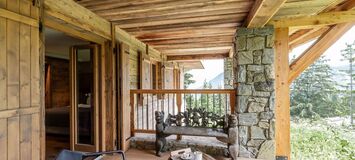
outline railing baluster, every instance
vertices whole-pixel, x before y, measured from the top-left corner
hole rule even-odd
[[[167,107],[168,111],[167,116],[170,112],[170,94],[168,94],[168,107],[167,105],[168,109]]]
[[[212,96],[213,94],[213,112],[215,112],[215,94],[213,92]]]
[[[209,94],[205,95],[207,96],[206,100],[207,98],[207,104],[206,109],[208,112],[209,108]]]
[[[146,125],[146,129],[149,129],[149,113],[148,115],[149,107],[149,95],[147,92],[147,101],[146,114],[146,118],[147,120]]]
[[[197,100],[197,94],[195,92],[195,108],[197,108],[198,101]]]
[[[219,100],[219,114],[222,115],[222,109],[221,98],[221,94],[218,94]]]
[[[176,96],[175,98],[176,94],[172,94],[173,96],[173,100],[172,104],[173,110],[173,114],[175,114],[175,100]]]
[[[225,98],[225,114],[226,116],[229,110],[228,103],[228,95],[226,94],[224,94]]]
[[[139,109],[138,105],[139,107],[138,102],[139,104],[138,100],[139,101],[138,97],[139,97],[137,93],[136,99],[135,103],[136,101],[136,116],[137,122],[136,120],[137,124],[136,123],[137,128],[136,129],[140,128],[139,127]]]

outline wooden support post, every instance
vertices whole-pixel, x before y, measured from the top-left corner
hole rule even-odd
[[[177,101],[177,105],[178,113],[181,112],[181,108],[182,102],[181,103],[182,98],[181,93],[177,93],[176,95]],[[182,138],[182,136],[181,135],[177,135],[177,140],[181,140]]]
[[[229,94],[230,98],[230,105],[231,113],[234,114],[235,113],[235,109],[236,103],[235,105],[236,99],[236,93],[237,92],[233,91]]]
[[[275,128],[276,138],[276,156],[290,159],[290,95],[288,79],[289,69],[289,48],[288,44],[289,38],[288,36],[289,32],[288,28],[276,28],[275,31],[275,76],[276,74],[275,81],[275,94],[276,116],[276,124]]]

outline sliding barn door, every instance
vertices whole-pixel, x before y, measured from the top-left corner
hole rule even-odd
[[[43,125],[41,110],[43,105],[40,101],[43,97],[41,90],[43,87],[40,81],[42,66],[39,49],[40,40],[39,39],[39,9],[36,4],[29,0],[0,0],[0,160],[32,159],[37,160],[41,158],[41,141],[40,132]]]
[[[71,142],[71,149],[77,151],[81,151],[94,152],[99,150],[99,94],[98,96],[99,91],[98,62],[98,45],[82,45],[72,47],[71,51],[72,49],[70,60],[70,72],[71,78],[70,87],[71,93],[70,128],[71,132],[70,136]]]

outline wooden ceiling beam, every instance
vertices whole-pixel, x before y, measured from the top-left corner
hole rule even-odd
[[[228,42],[232,42],[234,36],[212,36],[214,37],[202,38],[192,38],[186,37],[183,39],[179,39],[161,40],[157,40],[143,41],[145,42],[152,45],[160,45],[158,44],[164,45],[162,44],[171,45],[178,44],[195,43],[199,43],[203,44],[208,43],[212,43],[221,42],[219,43]]]
[[[118,12],[114,15],[108,16],[102,16],[113,21],[116,20],[120,20],[139,19],[147,18],[162,17],[162,16],[169,17],[175,17],[180,18],[181,16],[179,15],[184,15],[199,16],[209,14],[219,14],[222,12],[230,12],[235,11],[232,13],[237,12],[248,12],[251,6],[252,2],[244,2],[236,3],[238,2],[233,2],[231,3],[220,4],[214,5],[210,5],[202,7],[197,8],[193,7],[193,8],[186,7],[178,9],[173,9],[163,10],[144,12],[139,13],[135,13],[127,12],[129,13],[122,12]]]
[[[205,29],[213,29],[217,30],[221,28],[229,28],[231,27],[236,28],[240,25],[239,23],[231,22],[222,22],[224,23],[216,24],[208,24],[202,25],[196,26],[198,25],[192,26],[181,25],[173,27],[162,26],[146,27],[141,27],[129,28],[125,29],[126,31],[130,33],[135,34],[135,32],[145,33],[160,32],[178,31],[185,30]]]
[[[289,83],[290,83],[302,73],[306,68],[312,64],[333,44],[344,34],[355,24],[353,23],[344,23],[342,24],[334,25],[327,30],[315,43],[296,59],[290,64],[290,66]]]
[[[201,18],[204,17],[216,16],[220,15],[222,16],[229,15],[233,15],[246,16],[248,11],[248,8],[243,8],[245,9],[238,9],[220,10],[212,12],[205,12],[187,13],[183,13],[172,15],[167,15],[169,16],[164,15],[151,17],[137,18],[124,19],[118,18],[104,17],[107,19],[116,23],[117,24],[124,24],[139,23],[155,21],[171,20],[178,19],[185,19],[197,17]]]
[[[195,61],[198,60],[202,60],[219,59],[223,59],[228,57],[230,55],[226,54],[200,54],[198,55],[179,55],[171,56],[167,56],[167,61],[187,61],[191,60]]]
[[[305,34],[304,35],[303,37],[297,40],[290,42],[289,49],[291,50],[301,45],[309,42],[319,37],[326,32],[329,28],[330,27],[326,27],[318,29],[312,31]]]
[[[317,15],[307,16],[297,17],[270,21],[268,24],[272,25],[276,28],[293,27],[311,27],[309,28],[320,26],[330,25],[349,22],[355,22],[355,10],[351,10],[347,11],[341,11],[322,13]]]
[[[211,6],[228,3],[235,2],[241,2],[241,0],[221,0],[217,1],[203,0],[183,0],[175,1],[177,0],[173,1],[167,1],[153,4],[137,5],[131,5],[126,7],[122,7],[110,9],[106,9],[101,11],[94,11],[98,14],[102,16],[110,16],[115,15],[118,13],[126,14],[129,13],[134,14],[139,13],[159,11],[171,10],[175,10],[177,11],[184,8],[197,9],[206,6]],[[95,7],[90,7],[90,9],[95,10]],[[239,3],[235,3],[236,5]]]
[[[113,23],[117,24],[121,28],[125,28],[144,27],[158,26],[167,25],[182,24],[189,25],[192,23],[204,22],[205,23],[211,22],[212,24],[217,22],[220,21],[224,20],[237,22],[242,20],[245,18],[246,14],[228,14],[226,15],[219,15],[203,17],[194,17],[190,18],[172,19],[165,20],[151,21],[143,22],[131,23],[121,24],[114,22]]]
[[[269,22],[269,21],[274,15],[281,7],[286,1],[287,0],[256,0],[256,1],[245,22],[245,26],[249,28],[262,27]]]
[[[190,48],[188,49],[198,48],[205,47],[203,48],[216,47],[223,47],[228,46],[229,48],[232,44],[232,42],[228,43],[219,43],[215,42],[217,43],[204,44],[198,43],[194,43],[190,44],[190,43],[183,44],[167,45],[154,45],[154,49],[155,48],[159,50],[162,49],[160,50],[175,49],[179,49]]]

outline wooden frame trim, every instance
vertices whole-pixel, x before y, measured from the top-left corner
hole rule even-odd
[[[268,23],[268,24],[272,25],[276,28],[293,27],[312,27],[319,26],[330,25],[349,22],[354,22],[355,20],[355,10],[349,10],[347,11],[339,11],[323,13],[316,15],[291,18],[276,20],[274,20]]]
[[[8,10],[0,8],[0,17],[7,18],[13,20],[17,22],[19,22],[35,27],[39,27],[39,23],[38,19],[31,18],[23,15],[17,14],[19,13],[12,12]]]
[[[70,78],[71,98],[70,127],[70,147],[73,151],[78,149],[84,151],[99,151],[100,145],[100,134],[99,119],[103,119],[98,117],[100,113],[99,105],[100,107],[99,98],[100,94],[99,85],[99,56],[100,53],[97,45],[81,45],[77,46],[73,46],[71,49],[70,62]],[[77,114],[72,114],[77,112],[77,83],[76,79],[77,75],[76,76],[77,70],[77,49],[86,49],[88,48],[93,49],[93,82],[94,88],[92,92],[94,101],[94,117],[93,124],[91,124],[94,128],[94,145],[78,144],[77,135],[78,134],[77,127]]]

